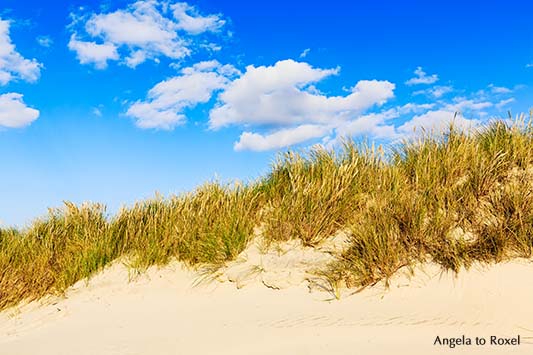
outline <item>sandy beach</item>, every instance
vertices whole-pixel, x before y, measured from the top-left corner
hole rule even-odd
[[[415,270],[413,277],[404,269],[391,280],[388,288],[380,284],[352,295],[345,290],[340,300],[333,299],[330,293],[311,289],[305,282],[282,289],[267,287],[257,277],[238,289],[235,282],[225,282],[221,279],[196,285],[199,275],[175,263],[161,269],[153,268],[136,277],[122,264],[116,263],[87,282],[81,281],[67,291],[65,297],[50,298],[5,311],[0,314],[0,353],[12,355],[40,354],[47,355],[93,354],[112,355],[161,354],[476,354],[531,354],[533,350],[533,308],[530,303],[533,292],[533,264],[527,260],[516,260],[487,267],[476,267],[458,274],[444,273],[435,265],[426,265]],[[434,344],[437,336],[442,339],[464,337],[474,344],[451,346]],[[490,345],[490,337],[509,338],[520,335],[520,345]],[[487,345],[475,345],[475,337],[485,338]]]

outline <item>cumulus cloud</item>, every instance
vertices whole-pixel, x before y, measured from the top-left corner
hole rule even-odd
[[[400,109],[391,109],[381,112],[362,115],[352,120],[339,125],[336,130],[337,136],[342,137],[349,137],[367,135],[374,138],[387,138],[391,139],[396,137],[398,135],[393,124],[387,123],[390,120],[400,117]]]
[[[159,83],[149,90],[146,100],[134,102],[125,113],[136,120],[136,125],[141,128],[155,128],[169,130],[178,125],[183,124],[186,120],[184,109],[193,107],[199,104],[208,102],[211,98],[214,91],[225,88],[231,77],[239,73],[233,66],[221,64],[217,61],[204,61],[181,70],[181,75],[170,78]]]
[[[437,133],[449,128],[449,125],[453,122],[455,128],[466,130],[477,127],[487,121],[483,118],[491,113],[495,115],[504,107],[515,101],[512,97],[506,97],[514,91],[505,87],[500,87],[490,84],[487,89],[483,89],[473,93],[440,100],[433,103],[432,107],[428,107],[422,112],[413,110],[414,116],[410,118],[407,113],[402,116],[408,119],[396,128],[396,132],[402,136],[407,136],[412,135],[415,130],[419,132],[423,130]],[[431,94],[432,90],[448,87],[436,86],[421,92],[429,96],[437,97]],[[472,119],[468,119],[464,116],[475,117]]]
[[[237,151],[247,150],[258,151],[263,151],[277,149],[304,142],[310,139],[323,137],[331,130],[329,127],[320,125],[302,125],[292,128],[286,128],[278,130],[273,133],[265,135],[251,132],[245,132],[241,134],[239,141],[235,143],[234,148]]]
[[[365,136],[376,139],[382,139],[391,140],[401,138],[404,134],[398,131],[396,125],[396,120],[402,117],[407,117],[415,113],[415,115],[427,112],[435,107],[436,103],[415,104],[417,103],[409,103],[377,112],[361,115],[341,124],[336,127],[336,138],[330,141],[329,146],[338,142],[338,138],[343,137],[350,137]]]
[[[455,89],[450,85],[438,85],[413,93],[426,95],[430,102],[413,102],[392,106],[386,101],[393,96],[394,84],[384,81],[360,81],[344,96],[328,96],[314,86],[328,76],[340,74],[338,69],[316,69],[307,64],[289,60],[279,62],[272,66],[247,67],[244,74],[229,84],[219,96],[217,106],[210,112],[210,127],[216,129],[231,125],[242,127],[244,131],[234,146],[234,150],[252,150],[257,151],[283,148],[291,145],[319,139],[327,146],[332,147],[339,143],[341,137],[365,137],[393,142],[425,132],[438,134],[449,129],[451,123],[456,129],[467,131],[478,128],[485,122],[489,113],[497,114],[498,110],[515,101],[507,96],[514,90],[490,85],[488,90],[480,90],[470,94]],[[437,75],[428,75],[419,67],[408,84],[432,84],[438,80]],[[461,96],[448,95],[455,92],[463,92]]]
[[[339,74],[340,68],[321,69],[313,67],[307,63],[289,59],[280,61],[271,66],[248,66],[243,74],[229,83],[225,89],[219,94],[217,104],[210,112],[209,123],[211,129],[219,129],[232,125],[249,128],[255,126],[256,132],[246,130],[234,146],[235,150],[253,150],[257,151],[282,148],[312,139],[322,138],[335,130],[346,132],[365,126],[367,130],[385,135],[389,135],[390,128],[381,125],[384,121],[371,116],[361,118],[361,114],[371,108],[380,106],[394,96],[395,85],[387,81],[369,80],[361,80],[349,89],[349,93],[343,96],[329,96],[320,92],[314,85],[328,77]]]
[[[68,44],[69,49],[75,51],[77,55],[77,57],[81,64],[93,64],[98,69],[103,69],[107,68],[109,60],[118,60],[119,58],[117,48],[114,44],[110,43],[99,44],[95,42],[79,41],[74,33]]]
[[[39,79],[42,66],[36,59],[26,59],[18,52],[10,37],[10,21],[0,20],[0,85],[6,85],[13,81],[22,80],[30,82],[34,82]],[[24,103],[22,94],[12,92],[0,94],[0,127],[7,128],[19,128],[27,126],[37,119],[39,115],[39,111],[29,107]]]
[[[39,115],[39,111],[29,107],[24,103],[22,94],[14,93],[0,94],[0,127],[11,128],[19,128],[27,126],[37,119]]]
[[[2,20],[0,18],[0,85],[6,85],[12,81],[19,79],[30,82],[34,82],[38,80],[42,66],[36,59],[27,59],[17,52],[15,46],[12,42],[10,36],[10,21]]]
[[[76,53],[81,64],[94,64],[97,69],[105,69],[109,60],[119,60],[124,64],[133,68],[147,60],[157,61],[162,57],[173,59],[181,59],[190,55],[192,51],[193,41],[192,37],[207,32],[217,32],[224,26],[225,22],[220,15],[214,15],[202,16],[196,8],[185,3],[180,2],[176,3],[160,0],[140,0],[129,5],[124,9],[120,9],[113,12],[80,15],[72,14],[72,22],[69,27],[73,32],[69,44],[69,48]],[[204,47],[210,45],[203,43]]]
[[[320,92],[314,85],[327,77],[339,74],[339,68],[323,69],[313,67],[307,63],[290,60],[280,61],[271,66],[247,66],[244,74],[231,65],[223,65],[216,60],[201,62],[189,67],[181,69],[179,75],[162,81],[150,89],[145,100],[140,100],[130,105],[125,114],[134,119],[138,127],[170,130],[186,122],[186,109],[209,102],[217,92],[216,104],[209,113],[209,129],[219,129],[232,125],[243,127],[244,131],[234,146],[234,150],[249,150],[260,151],[285,147],[329,135],[342,124],[344,131],[355,130],[357,125],[368,127],[367,131],[389,136],[390,127],[382,123],[390,117],[380,119],[371,115],[360,117],[366,110],[378,107],[394,96],[395,85],[387,81],[369,80],[358,81],[345,96],[329,96]],[[415,112],[426,105],[413,105],[401,107],[402,112]]]
[[[338,74],[339,69],[322,69],[314,68],[306,63],[289,60],[282,60],[271,66],[248,66],[244,74],[232,82],[228,86],[219,96],[219,103],[210,113],[210,128],[217,129],[231,125],[271,125],[288,126],[306,123],[331,123],[339,120],[343,120],[348,116],[365,110],[375,105],[380,105],[393,96],[394,84],[387,81],[365,80],[360,81],[351,89],[351,93],[346,96],[325,96],[311,89],[311,85],[329,76]]]
[[[432,84],[438,81],[438,75],[434,74],[428,76],[426,72],[421,68],[423,67],[416,67],[418,68],[414,71],[415,77],[412,78],[406,81],[405,84],[411,86],[411,85],[424,84]]]
[[[440,98],[449,93],[453,92],[453,87],[451,86],[435,86],[433,87],[425,90],[421,90],[413,92],[413,95],[425,95],[429,97],[436,98]]]
[[[248,65],[242,73],[231,65],[223,65],[216,61],[204,61],[183,69],[173,66],[180,74],[160,82],[149,91],[145,100],[133,103],[128,109],[126,114],[135,119],[138,127],[145,128],[171,129],[186,122],[186,110],[202,103],[216,102],[209,112],[209,129],[216,130],[231,126],[242,129],[239,139],[234,143],[234,150],[262,151],[282,148],[315,140],[330,146],[337,144],[342,136],[366,136],[371,139],[382,139],[392,141],[410,137],[417,132],[425,131],[438,132],[447,129],[452,122],[456,128],[466,130],[480,126],[487,114],[507,105],[514,100],[503,96],[508,93],[502,89],[484,90],[462,96],[448,97],[446,93],[460,91],[448,86],[434,86],[424,91],[428,97],[439,100],[391,105],[389,100],[394,97],[395,85],[389,81],[377,80],[360,80],[343,95],[331,95],[317,87],[324,79],[340,74],[340,68],[316,68],[308,63],[287,59],[268,66]],[[419,78],[429,77],[424,73],[419,73]],[[467,119],[465,114],[474,119]]]
[[[177,3],[170,6],[174,17],[177,21],[177,28],[185,31],[191,34],[199,34],[208,31],[215,32],[221,29],[225,24],[225,20],[221,19],[221,15],[214,15],[202,16],[195,7],[191,6],[186,3]]]
[[[432,132],[437,133],[445,131],[449,128],[452,123],[455,128],[466,131],[476,127],[482,122],[477,119],[467,119],[453,111],[441,109],[439,110],[429,111],[423,114],[415,116],[410,120],[398,127],[398,132],[403,135],[412,135],[423,130],[427,132]]]

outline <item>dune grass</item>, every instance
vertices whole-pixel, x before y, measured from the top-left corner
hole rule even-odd
[[[78,207],[70,203],[66,203],[64,209],[51,209],[47,217],[34,222],[30,228],[23,232],[12,232],[3,233],[0,242],[0,309],[13,305],[24,299],[36,299],[54,291],[64,290],[78,280],[89,276],[109,262],[117,256],[117,246],[108,233],[108,224],[105,217],[104,208],[100,205],[83,205]]]
[[[113,218],[107,220],[103,206],[96,204],[87,204],[78,207],[67,202],[63,209],[52,209],[46,218],[35,221],[27,231],[19,232],[14,230],[0,231],[0,309],[16,304],[22,300],[35,300],[47,294],[60,293],[77,281],[90,276],[115,259],[123,257],[131,267],[142,270],[152,265],[164,265],[174,258],[192,265],[201,263],[220,264],[235,257],[245,248],[257,222],[259,203],[259,193],[255,187],[237,186],[230,187],[210,182],[192,193],[167,199],[159,198],[139,203],[129,209],[124,209]]]
[[[202,185],[195,192],[167,198],[157,197],[122,210],[116,216],[108,217],[103,206],[96,204],[75,205],[68,203],[61,209],[52,209],[47,217],[37,220],[26,230],[0,230],[0,310],[26,300],[35,300],[47,294],[60,293],[77,281],[90,276],[117,258],[125,260],[133,267],[143,269],[153,265],[164,265],[175,258],[189,265],[221,265],[237,256],[254,236],[254,228],[260,226],[265,239],[272,242],[299,239],[307,246],[317,246],[326,238],[341,230],[349,234],[348,247],[334,262],[326,267],[325,276],[335,285],[344,284],[350,287],[364,287],[388,278],[401,267],[431,260],[454,272],[477,261],[495,262],[514,257],[531,257],[533,246],[533,125],[522,120],[511,124],[499,120],[468,134],[452,128],[442,134],[427,133],[417,139],[398,144],[387,150],[347,141],[337,150],[314,148],[306,152],[288,152],[279,156],[268,175],[251,184],[227,186],[215,182]]]
[[[110,232],[114,240],[120,240],[120,254],[130,255],[132,266],[142,269],[154,265],[163,265],[175,258],[190,265],[203,264],[221,264],[236,257],[247,245],[258,222],[260,193],[255,186],[243,186],[225,187],[215,183],[211,183],[198,188],[195,192],[181,196],[174,196],[167,200],[160,198],[136,204],[133,208],[123,210],[111,221]]]
[[[365,286],[389,277],[402,266],[409,266],[417,262],[434,261],[446,268],[456,271],[463,266],[468,267],[475,261],[494,262],[513,257],[530,257],[533,245],[533,133],[531,125],[518,122],[511,127],[501,120],[469,135],[456,131],[452,126],[447,133],[437,137],[429,135],[418,141],[403,144],[394,151],[390,162],[376,173],[371,184],[377,188],[371,204],[353,214],[348,226],[352,234],[349,248],[331,268],[329,277],[337,281],[345,281],[348,286]]]

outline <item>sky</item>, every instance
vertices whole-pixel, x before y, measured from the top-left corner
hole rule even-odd
[[[422,129],[441,130],[451,122],[463,129],[476,128],[495,118],[505,118],[529,111],[533,102],[533,40],[530,16],[533,5],[525,1],[344,1],[224,1],[204,0],[185,2],[169,0],[110,1],[106,0],[61,0],[46,2],[30,0],[0,0],[0,225],[22,227],[64,201],[105,203],[110,213],[158,193],[168,196],[189,191],[207,181],[252,181],[265,175],[278,154],[289,149],[307,149],[317,144],[334,149],[343,137],[374,141],[386,146],[418,134]]]

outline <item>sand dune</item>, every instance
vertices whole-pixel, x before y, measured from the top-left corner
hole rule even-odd
[[[66,297],[36,302],[0,313],[0,353],[12,355],[25,354],[125,354],[388,354],[482,354],[533,354],[533,308],[530,303],[533,292],[533,263],[520,260],[462,272],[456,277],[431,265],[419,268],[411,278],[401,272],[391,281],[389,290],[381,284],[350,296],[345,293],[340,300],[328,300],[332,296],[325,292],[310,291],[305,283],[279,290],[266,287],[262,282],[252,282],[238,290],[234,283],[216,281],[193,286],[199,275],[184,269],[176,263],[159,270],[155,268],[129,282],[129,269],[117,263],[87,282],[79,282],[67,292]],[[452,350],[447,346],[434,344],[436,337],[483,337],[490,341],[490,336],[506,337],[521,336],[521,346],[459,345]]]

